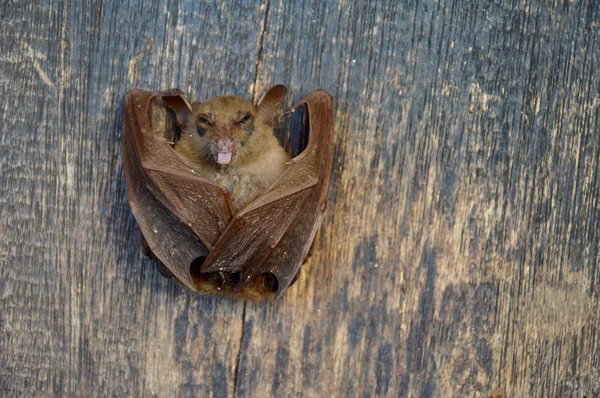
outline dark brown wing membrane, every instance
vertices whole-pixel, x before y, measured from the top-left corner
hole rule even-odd
[[[331,96],[323,91],[314,91],[301,100],[295,107],[306,106],[308,114],[309,141],[305,150],[293,160],[289,168],[267,192],[235,216],[207,258],[200,272],[224,271],[229,273],[240,272],[240,285],[244,285],[263,273],[271,273],[277,280],[276,298],[280,297],[290,284],[307,255],[327,205],[327,191],[332,161],[333,147],[333,112]]]
[[[190,265],[197,257],[206,256],[232,218],[232,206],[228,194],[224,188],[210,181],[195,175],[193,170],[176,154],[165,138],[154,134],[151,124],[152,100],[159,96],[181,95],[177,90],[155,93],[139,90],[131,90],[125,97],[123,124],[123,144],[125,171],[129,203],[141,231],[151,250],[171,271],[185,285],[195,290],[194,284],[190,273]]]

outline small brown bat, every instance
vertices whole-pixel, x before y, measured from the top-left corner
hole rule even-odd
[[[326,208],[333,149],[333,112],[331,95],[319,90],[311,92],[294,106],[293,123],[301,128],[301,143],[291,159],[278,143],[272,132],[277,107],[286,94],[285,86],[275,86],[255,105],[238,97],[224,96],[191,106],[179,90],[155,92],[132,90],[125,96],[122,139],[128,202],[148,250],[157,258],[160,272],[174,277],[185,286],[196,291],[231,294],[244,299],[279,298],[294,280],[310,249]],[[154,126],[156,116],[164,114],[165,106],[172,110],[181,132],[180,140],[174,140],[174,129],[164,129]]]
[[[185,119],[180,121],[182,130],[180,138],[175,144],[174,148],[194,169],[197,173],[225,187],[230,194],[236,212],[265,192],[283,173],[288,167],[287,163],[291,157],[283,148],[273,134],[273,128],[279,103],[284,99],[287,91],[284,85],[277,85],[268,90],[256,106],[251,102],[236,96],[218,96],[192,106],[192,110]]]

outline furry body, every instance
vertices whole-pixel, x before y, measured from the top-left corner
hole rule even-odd
[[[290,157],[273,134],[273,126],[277,106],[285,95],[285,90],[275,89],[284,86],[276,86],[269,90],[257,105],[236,96],[221,96],[193,105],[191,115],[183,125],[181,137],[176,143],[174,149],[199,174],[225,187],[229,191],[236,213],[264,193],[283,173],[287,168]]]

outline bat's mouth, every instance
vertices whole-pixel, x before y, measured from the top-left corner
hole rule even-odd
[[[232,152],[218,152],[217,155],[217,163],[222,165],[226,165],[230,163],[232,158]]]

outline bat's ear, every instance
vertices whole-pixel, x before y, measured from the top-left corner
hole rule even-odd
[[[180,95],[174,96],[162,96],[164,103],[175,113],[176,119],[177,124],[181,127],[186,126],[188,121],[192,114],[192,108],[190,104]]]
[[[277,109],[279,105],[284,99],[287,93],[287,89],[286,86],[280,84],[272,87],[264,94],[258,102],[257,105],[259,113],[264,120],[269,124],[273,124],[277,115]]]

